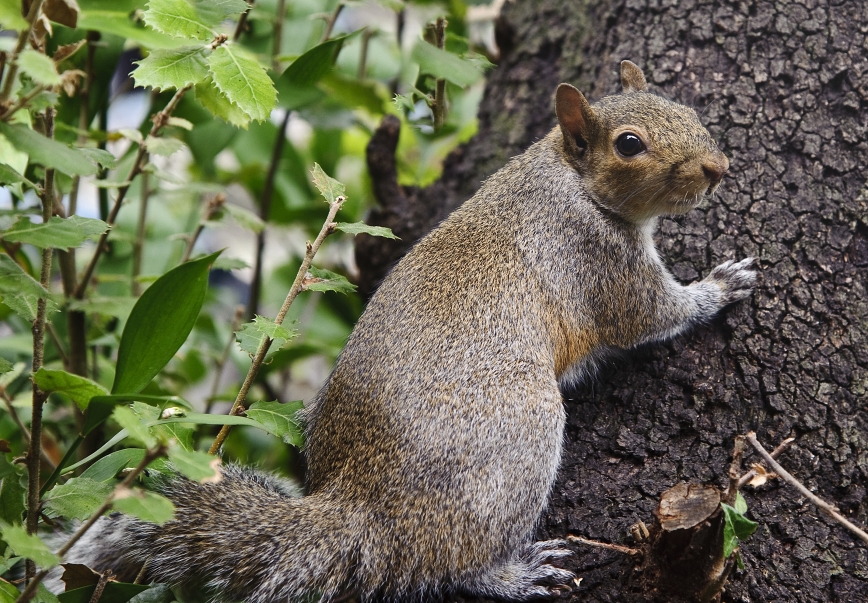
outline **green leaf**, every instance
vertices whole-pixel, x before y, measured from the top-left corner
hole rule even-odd
[[[202,21],[215,27],[228,18],[237,15],[248,10],[251,6],[244,0],[193,0],[194,6]]]
[[[314,166],[311,171],[312,179],[313,183],[328,203],[334,203],[338,196],[345,196],[345,186],[336,180],[328,176],[318,163],[314,163]]]
[[[148,151],[154,154],[167,157],[172,155],[180,150],[185,146],[183,142],[175,138],[167,137],[158,137],[148,136],[145,142]]]
[[[91,147],[77,147],[77,150],[86,156],[101,167],[109,169],[117,167],[118,162],[112,153],[102,149]]]
[[[226,97],[216,86],[210,76],[205,82],[196,85],[194,89],[196,99],[210,112],[216,117],[231,125],[245,129],[247,129],[251,117],[231,102]]]
[[[21,484],[21,476],[16,473],[12,473],[4,476],[0,485],[0,520],[9,524],[21,524],[23,514],[26,508],[25,499],[27,488]]]
[[[31,49],[24,49],[16,60],[20,70],[27,75],[37,84],[47,87],[57,86],[61,83],[61,79],[57,71],[54,61],[46,55]]]
[[[168,498],[153,492],[138,490],[126,490],[117,494],[113,505],[114,509],[128,515],[131,515],[149,523],[162,524],[174,518],[174,506]]]
[[[37,303],[39,298],[47,298],[49,311],[56,311],[57,307],[51,300],[47,291],[35,280],[27,274],[23,270],[13,259],[4,253],[0,257],[0,294],[3,302],[15,312],[30,322],[35,320],[37,312]]]
[[[304,442],[303,430],[296,416],[299,410],[303,409],[303,403],[299,401],[286,403],[261,401],[253,404],[246,410],[246,415],[259,423],[270,433],[280,438],[286,443],[301,447]]]
[[[127,603],[174,603],[176,599],[170,587],[166,584],[153,584],[148,590],[144,591],[130,599]]]
[[[43,499],[51,517],[62,516],[83,521],[89,518],[106,500],[113,490],[113,485],[85,477],[72,478],[62,485],[57,485],[48,492]]]
[[[0,132],[18,149],[27,153],[31,161],[50,168],[54,168],[68,175],[94,175],[97,171],[97,165],[78,150],[46,137],[23,125],[0,122]]]
[[[14,585],[0,578],[0,603],[14,603],[18,598],[21,592]],[[1,565],[0,569],[4,569],[3,573],[5,574],[16,562],[22,558],[19,557],[14,557],[8,561],[4,561]],[[11,562],[14,558],[15,563]]]
[[[304,281],[304,287],[308,290],[325,292],[326,291],[333,291],[346,294],[356,291],[356,286],[351,283],[343,276],[327,270],[310,267]]]
[[[0,163],[0,184],[13,184],[23,182],[32,188],[37,189],[40,187],[22,175],[16,170],[10,166],[4,163]]]
[[[81,411],[85,411],[94,396],[106,395],[108,392],[100,385],[84,377],[72,374],[62,370],[52,370],[41,367],[33,377],[34,381],[39,388],[47,392],[58,392],[69,396],[75,403]]]
[[[294,87],[302,87],[311,86],[316,83],[331,70],[344,43],[359,33],[358,31],[354,33],[332,38],[310,49],[296,59],[283,73],[278,80],[278,85],[288,85]]]
[[[223,210],[233,218],[240,226],[258,234],[263,230],[265,225],[262,219],[252,212],[239,206],[228,203],[223,206]]]
[[[3,539],[13,550],[17,555],[33,560],[40,566],[44,568],[52,567],[59,562],[59,558],[53,553],[48,548],[37,536],[28,534],[23,527],[15,525],[16,526],[4,526],[0,532]]]
[[[175,48],[181,45],[183,41],[160,33],[144,26],[140,26],[132,19],[137,11],[111,10],[87,10],[79,16],[78,27],[82,30],[94,30],[115,36],[120,36],[150,49],[162,49]]]
[[[120,342],[114,383],[112,389],[112,394],[135,393],[141,390],[171,359],[186,339],[192,329],[201,308],[207,289],[209,268],[220,252],[183,264],[169,271],[154,282],[141,296],[130,314]]]
[[[196,46],[185,46],[175,49],[151,51],[147,57],[136,63],[138,66],[132,73],[137,86],[159,89],[181,88],[188,85],[198,84],[208,78],[208,67],[205,55],[206,46],[198,45]]]
[[[10,242],[20,242],[30,244],[40,248],[50,248],[65,249],[79,247],[86,239],[95,239],[109,228],[108,224],[100,220],[73,215],[68,218],[52,217],[48,223],[33,224],[28,217],[23,216],[10,228],[0,234],[0,238]]]
[[[148,448],[153,448],[157,446],[158,441],[151,432],[146,422],[128,406],[116,406],[111,415],[114,420],[133,437],[140,441]]]
[[[747,504],[741,492],[740,491],[736,493],[736,498],[734,507],[737,512],[743,515],[747,512],[748,508]]]
[[[21,2],[18,0],[13,1],[6,1],[0,2],[0,22],[5,30],[22,30],[27,29],[27,22],[21,14]]]
[[[99,599],[100,603],[117,603],[138,600],[139,593],[146,594],[155,588],[148,585],[115,582],[110,580],[106,585],[102,595]],[[66,591],[58,596],[59,603],[90,603],[96,588],[96,583]],[[155,603],[170,603],[163,599],[157,599]]]
[[[150,0],[143,16],[145,23],[154,29],[167,35],[180,38],[191,38],[206,41],[213,39],[215,35],[210,23],[203,19],[191,4],[185,0]]]
[[[420,39],[411,52],[411,59],[419,64],[421,72],[430,74],[437,78],[445,79],[459,86],[464,87],[473,84],[482,79],[483,73],[468,61],[462,59],[455,55],[440,49]]]
[[[388,227],[371,226],[361,222],[356,222],[354,223],[336,223],[336,229],[354,235],[364,233],[372,236],[376,236],[399,240]]]
[[[40,583],[37,587],[37,592],[33,599],[34,603],[60,603],[59,597],[47,589],[44,583]]]
[[[168,454],[169,459],[176,470],[191,480],[199,482],[219,481],[220,477],[220,459],[212,455],[202,452],[185,450],[180,447],[174,446],[169,449]]]
[[[127,296],[121,297],[93,297],[82,300],[73,300],[69,302],[68,308],[71,310],[80,311],[92,315],[98,314],[125,319],[129,316],[138,298]]]
[[[724,536],[724,558],[729,558],[741,540],[745,539],[754,533],[758,525],[757,523],[750,520],[731,506],[724,503],[720,503],[725,515]]]
[[[137,466],[142,460],[145,454],[145,450],[140,448],[130,448],[113,452],[98,460],[81,474],[80,478],[87,478],[99,482],[107,482],[116,477],[121,470]]]
[[[208,58],[212,78],[218,89],[233,103],[253,119],[260,121],[266,120],[275,106],[277,93],[269,76],[254,56],[236,44],[227,43],[215,49]]]
[[[282,325],[278,325],[268,318],[256,315],[253,322],[244,324],[236,334],[236,339],[241,350],[251,355],[255,355],[264,338],[268,337],[272,339],[272,343],[266,356],[268,360],[273,353],[277,351],[289,341],[298,335],[297,331]]]
[[[0,374],[4,374],[12,371],[14,367],[12,363],[4,358],[0,357]]]

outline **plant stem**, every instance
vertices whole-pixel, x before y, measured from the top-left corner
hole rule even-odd
[[[40,389],[34,381],[32,388],[32,406],[31,433],[27,456],[28,482],[26,528],[29,534],[36,533],[39,517],[40,487],[41,435],[43,405],[49,395]],[[37,305],[37,315],[32,326],[33,348],[32,373],[35,374],[43,366],[47,304],[47,298],[39,298]],[[52,215],[54,203],[54,168],[46,168],[42,196],[42,215],[43,223],[48,223]],[[51,268],[53,248],[47,247],[42,250],[40,284],[47,289],[50,285]],[[49,107],[44,114],[45,136],[51,140],[54,135],[54,107]],[[29,559],[26,565],[26,578],[32,577],[35,571],[35,565]]]
[[[446,111],[445,84],[445,79],[436,79],[434,102],[433,100],[432,108],[434,119],[434,126],[435,130],[439,130],[445,121]],[[445,48],[445,34],[447,23],[446,19],[442,17],[438,17],[435,23],[434,28],[435,45],[441,50]]]
[[[9,68],[0,96],[0,103],[5,103],[8,99],[11,93],[18,70],[17,59],[18,55],[22,52],[28,41],[32,32],[33,26],[42,8],[43,0],[33,0],[31,4],[26,19],[28,27],[20,32],[15,49],[12,54],[9,60]]]
[[[180,262],[182,264],[187,262],[190,258],[196,242],[208,221],[213,219],[218,211],[225,205],[226,197],[224,193],[217,193],[207,204],[201,221],[200,220],[194,233],[188,238],[188,242],[184,253]]]
[[[113,225],[123,201],[135,177],[140,174],[144,166],[144,161],[147,151],[144,141],[139,147],[132,167],[126,179],[125,184],[118,189],[118,195],[112,208],[105,220],[109,225]],[[76,299],[82,299],[95,268],[106,246],[109,230],[100,237],[93,255],[73,294]],[[192,87],[188,85],[178,90],[164,109],[152,117],[153,125],[148,136],[155,136],[166,124],[169,117],[185,93]]]
[[[31,435],[30,431],[22,421],[18,415],[17,412],[12,404],[12,400],[4,388],[0,387],[0,395],[11,417],[21,432],[22,433],[25,444],[29,446]],[[56,466],[52,460],[47,454],[44,449],[40,449],[41,457],[43,462],[50,466],[53,470]]]
[[[842,516],[838,510],[815,495],[811,492],[779,464],[775,460],[763,447],[756,438],[755,432],[748,432],[746,438],[775,473],[784,480],[794,486],[799,492],[803,496],[809,500],[868,544],[868,534],[860,528]]]
[[[165,455],[166,451],[164,445],[152,450],[148,448],[142,460],[110,494],[103,503],[91,516],[69,539],[55,554],[62,559],[72,547],[112,505],[119,493],[128,490],[140,473],[154,460]],[[27,603],[34,596],[37,586],[47,575],[51,568],[40,571],[28,584],[15,603]]]
[[[327,41],[330,37],[334,26],[340,14],[344,7],[343,2],[339,1],[333,12],[330,16],[327,22],[325,31],[321,41],[323,42]]]
[[[776,460],[780,454],[785,451],[790,444],[795,441],[795,437],[789,437],[783,441],[769,454]],[[737,489],[740,489],[754,478],[757,474],[757,469],[752,469],[740,477],[737,485]]]
[[[342,195],[329,204],[329,213],[318,235],[313,243],[308,242],[305,256],[286,298],[275,320],[276,325],[281,325],[292,303],[304,287],[304,280],[313,258],[327,236],[335,231],[334,217],[346,199]],[[254,357],[250,368],[228,415],[237,415],[244,410],[247,394],[263,362],[272,342],[271,338],[265,337],[259,347]],[[224,425],[208,452],[215,455],[226,438],[231,428],[229,425]]]
[[[240,15],[237,25],[232,37],[233,41],[238,41],[245,28],[249,12],[253,5],[255,0],[247,0],[248,4],[248,8]]]
[[[214,399],[219,389],[219,385],[223,371],[236,338],[235,334],[239,329],[244,316],[245,308],[239,304],[236,308],[235,315],[232,322],[230,335],[220,357],[216,360],[214,370],[215,372],[209,397],[206,401],[205,414],[210,414],[213,404]]]
[[[370,39],[375,35],[376,31],[366,27],[362,35],[362,39],[360,55],[357,73],[357,79],[362,80],[365,78],[367,67],[367,58]]]
[[[131,290],[133,295],[137,297],[141,294],[141,285],[137,279],[141,272],[142,257],[146,232],[146,223],[148,199],[150,194],[148,173],[141,173],[141,194],[136,236],[133,247],[133,255],[131,281]],[[149,155],[145,153],[143,160],[146,164]]]
[[[272,65],[274,70],[278,72],[280,65],[276,57],[280,55],[282,44],[283,27],[286,14],[286,0],[278,0],[276,12],[276,18],[273,30]]]

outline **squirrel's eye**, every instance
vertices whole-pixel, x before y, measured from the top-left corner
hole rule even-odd
[[[638,154],[646,149],[645,145],[637,135],[628,132],[620,135],[615,142],[615,146],[618,152],[623,156],[630,157]]]

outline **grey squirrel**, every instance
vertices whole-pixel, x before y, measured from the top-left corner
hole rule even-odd
[[[572,85],[560,84],[555,97],[559,126],[487,180],[476,194],[421,241],[391,271],[364,311],[326,384],[305,411],[309,476],[306,496],[297,497],[281,480],[244,467],[228,466],[219,484],[197,484],[179,477],[164,481],[160,489],[176,504],[176,519],[160,527],[115,514],[100,520],[93,537],[73,550],[68,560],[115,571],[130,581],[146,563],[146,579],[186,586],[216,600],[273,603],[320,597],[326,601],[350,591],[361,600],[411,598],[455,592],[518,601],[554,595],[575,576],[549,563],[570,553],[561,540],[534,542],[534,533],[559,467],[565,417],[559,381],[578,378],[609,350],[665,339],[711,318],[725,306],[750,294],[756,278],[751,259],[720,264],[703,280],[682,287],[659,260],[652,237],[658,215],[685,213],[715,191],[730,165],[692,110],[647,92],[645,77],[635,64],[621,62],[622,94],[605,97],[592,106]]]

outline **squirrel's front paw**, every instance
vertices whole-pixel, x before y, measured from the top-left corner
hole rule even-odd
[[[756,284],[757,274],[755,266],[755,258],[747,258],[737,262],[730,260],[717,266],[704,280],[715,284],[720,288],[721,294],[720,305],[721,307],[748,297]]]

